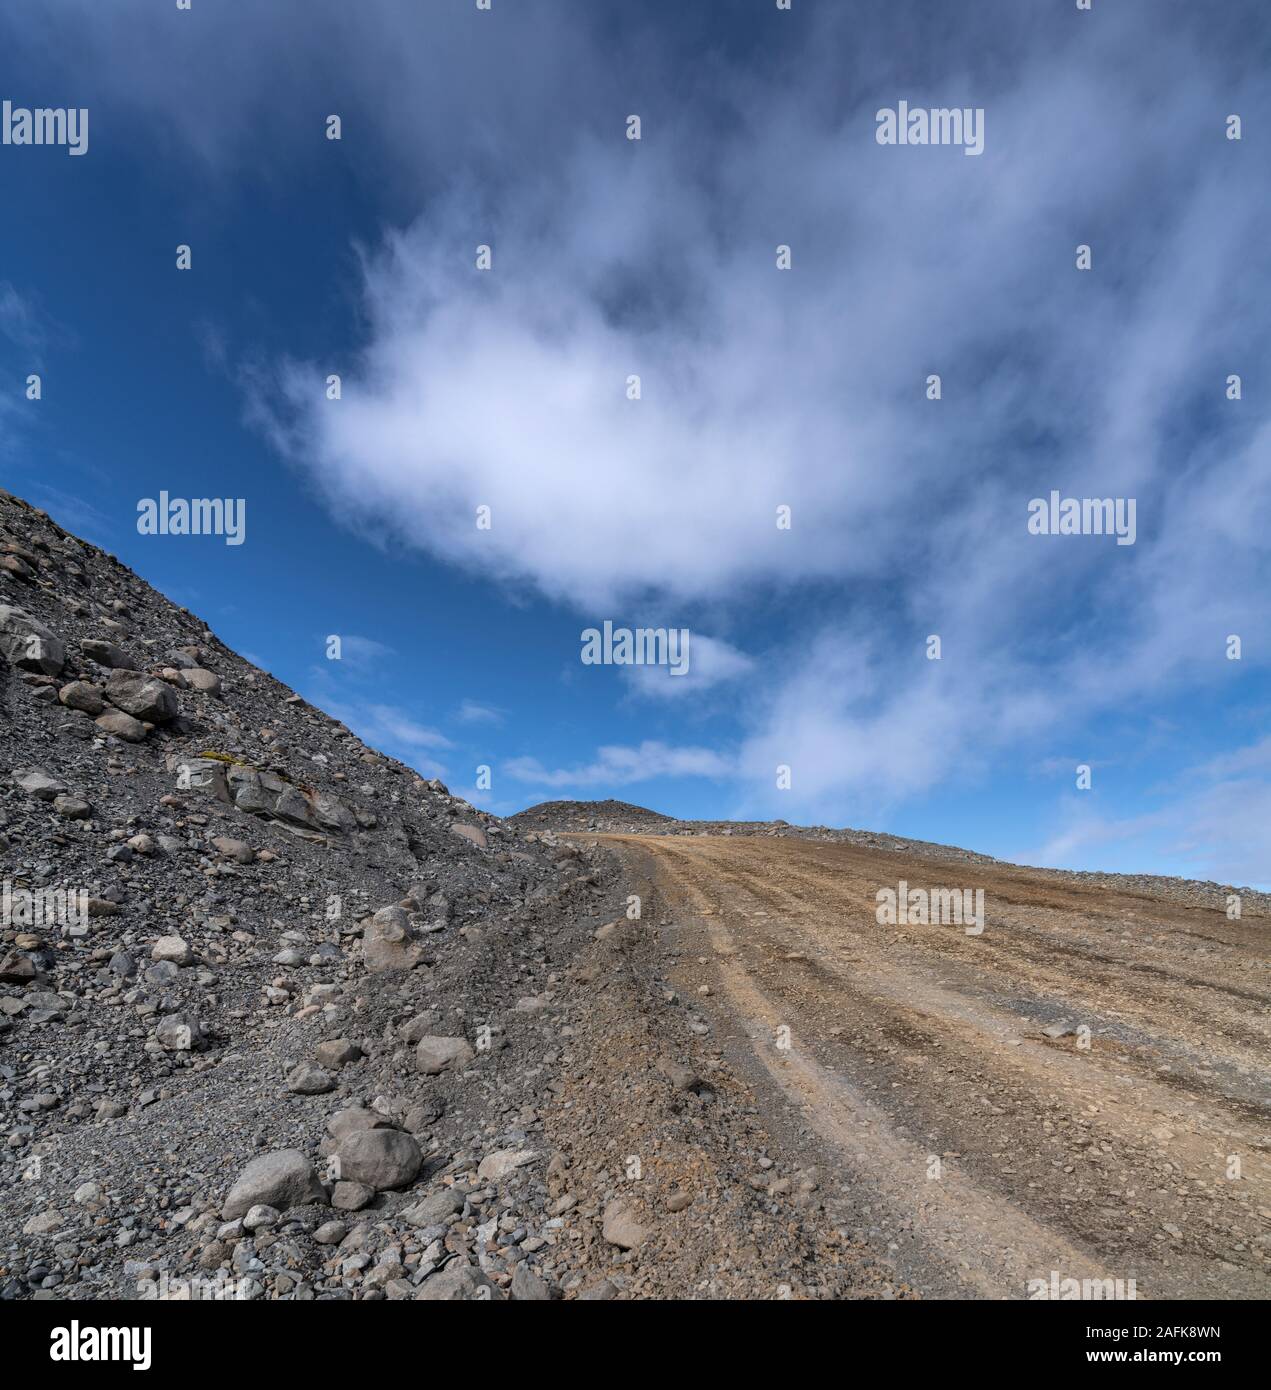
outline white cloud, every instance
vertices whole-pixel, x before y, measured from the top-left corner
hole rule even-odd
[[[459,722],[469,724],[473,723],[499,725],[504,722],[505,711],[493,706],[488,705],[466,698],[462,701],[456,716]]]
[[[340,634],[341,642],[341,660],[351,665],[367,667],[381,663],[395,654],[393,648],[377,640],[354,634]]]
[[[380,703],[347,702],[336,699],[320,698],[317,702],[326,712],[343,723],[369,745],[397,757],[426,776],[445,778],[447,774],[446,766],[431,756],[432,752],[450,749],[454,745],[440,731],[420,723],[409,713],[397,707]]]
[[[725,641],[690,630],[687,648],[689,662],[687,671],[680,675],[673,675],[669,665],[622,666],[618,668],[634,693],[650,699],[673,700],[698,695],[712,687],[734,681],[754,673],[757,664],[751,657]]]
[[[373,704],[359,711],[359,716],[370,720],[393,742],[416,748],[447,748],[452,746],[450,740],[438,731],[420,724],[403,711],[383,704]]]
[[[1168,826],[1169,816],[1161,811],[1130,817],[1109,817],[1069,799],[1063,807],[1063,827],[1050,836],[1038,849],[1024,852],[1021,856],[1023,862],[1040,866],[1064,868],[1088,861],[1091,852],[1106,851],[1108,847],[1138,841],[1155,834]]]
[[[1249,885],[1271,892],[1271,781],[1244,779],[1218,782],[1197,799],[1184,801],[1177,807],[1178,834],[1169,844],[1169,850],[1194,866],[1193,873],[1238,885]]]
[[[1250,773],[1271,773],[1271,734],[1255,743],[1213,758],[1195,770],[1195,775],[1210,778],[1228,777],[1233,774]]]
[[[1031,750],[1101,711],[1228,677],[1221,645],[1228,631],[1246,634],[1247,670],[1268,647],[1268,550],[1257,517],[1271,511],[1270,433],[1220,401],[1230,342],[1239,337],[1247,374],[1268,358],[1266,334],[1230,286],[1233,267],[1269,294],[1260,204],[1204,114],[1230,98],[1228,74],[1190,54],[1185,36],[1162,35],[1130,78],[1107,53],[1041,52],[986,78],[989,146],[979,160],[874,145],[871,90],[828,109],[815,96],[830,75],[809,55],[803,94],[722,80],[737,109],[707,179],[697,150],[655,139],[634,152],[581,137],[542,183],[511,186],[494,215],[456,188],[366,260],[362,289],[370,336],[336,411],[321,397],[319,364],[282,370],[288,413],[274,419],[275,439],[315,474],[335,511],[449,561],[595,613],[623,602],[668,627],[695,604],[744,619],[757,593],[777,594],[799,615],[801,593],[837,593],[845,613],[810,608],[805,638],[745,656],[705,644],[699,679],[624,672],[636,694],[675,697],[746,675],[739,811],[842,821],[852,805],[878,812],[954,779],[972,785],[1006,749]],[[1137,497],[1138,545],[1027,535],[1026,502],[1054,486],[1072,495]],[[604,758],[583,769],[515,765],[547,786],[620,784],[631,771]],[[1096,240],[1096,271],[1083,280],[1071,263],[1077,241]],[[495,270],[482,275],[470,263],[477,240],[494,246]],[[794,272],[774,270],[775,242],[794,247]],[[940,663],[918,656],[930,633],[945,643]],[[1175,114],[1160,120],[1159,83],[1169,80]],[[793,791],[775,793],[776,765],[793,767]],[[944,399],[924,399],[929,371],[943,374]],[[643,400],[625,399],[627,373],[643,376]],[[479,503],[493,507],[492,530],[472,525]],[[793,529],[776,529],[777,505],[793,507]],[[1133,130],[1134,140],[1108,143],[1106,129]]]
[[[1083,797],[1069,796],[1060,804],[1060,827],[1038,848],[1021,853],[1022,861],[1057,867],[1080,867],[1107,861],[1114,846],[1125,847],[1120,859],[1142,864],[1152,856],[1184,866],[1176,871],[1219,882],[1271,890],[1271,737],[1180,771],[1157,809],[1132,816],[1108,816]]]
[[[30,297],[22,295],[9,281],[0,281],[0,332],[22,351],[30,355],[32,370],[39,365],[38,360],[47,339],[47,330]]]
[[[697,600],[743,614],[761,584],[786,592],[833,579],[852,605],[850,649],[839,650],[845,621],[828,615],[805,653],[769,648],[749,668],[736,648],[695,643],[693,675],[624,671],[636,694],[682,698],[746,674],[750,731],[740,763],[761,802],[779,761],[797,768],[791,807],[840,809],[855,797],[896,801],[979,767],[994,751],[1151,691],[1221,679],[1217,644],[1226,631],[1266,632],[1267,547],[1253,519],[1271,504],[1265,438],[1250,437],[1238,410],[1215,416],[1205,432],[1180,442],[1178,410],[1221,395],[1221,373],[1205,376],[1236,333],[1265,361],[1265,335],[1230,297],[1230,267],[1266,286],[1258,205],[1217,132],[1159,112],[1158,84],[1168,78],[1180,111],[1209,111],[1229,77],[1166,34],[1129,79],[1107,53],[1035,51],[988,78],[989,147],[978,161],[873,144],[873,92],[857,83],[854,100],[828,110],[814,97],[827,73],[809,56],[805,96],[722,74],[720,91],[738,107],[706,179],[701,150],[654,139],[635,151],[580,135],[540,182],[511,185],[494,215],[458,186],[365,261],[363,292],[370,336],[336,410],[322,398],[319,364],[283,370],[291,413],[273,421],[277,440],[315,473],[337,512],[475,571],[539,589],[582,609],[652,593],[660,626]],[[1025,503],[1054,484],[1073,494],[1138,496],[1141,539],[1134,549],[1027,536]],[[943,634],[944,662],[897,681],[894,669],[931,631]],[[1095,273],[1080,281],[1071,252],[1084,235],[1099,241]],[[481,275],[470,263],[478,239],[495,246],[495,271]],[[771,264],[778,238],[794,246],[795,271],[783,276]],[[622,389],[629,371],[643,375],[644,399],[628,402]],[[944,400],[923,399],[929,370],[945,375]],[[776,530],[777,504],[793,506],[794,530]],[[493,530],[475,529],[473,508],[493,507]],[[1105,129],[1134,130],[1134,140],[1108,144]]]
[[[700,747],[674,747],[655,740],[646,740],[637,747],[615,746],[600,747],[592,763],[572,768],[547,769],[534,757],[520,757],[507,761],[502,768],[505,774],[524,783],[557,788],[586,788],[601,785],[625,785],[661,778],[699,777],[717,779],[727,777],[732,771],[731,762],[717,751]]]
[[[996,148],[979,161],[902,157],[873,145],[869,99],[828,123],[810,100],[754,91],[749,123],[727,143],[714,187],[669,142],[651,142],[636,153],[580,139],[547,184],[515,188],[493,217],[458,188],[366,262],[363,292],[371,338],[336,411],[322,396],[323,364],[287,366],[282,376],[294,414],[280,430],[341,511],[449,560],[583,604],[654,590],[669,597],[727,597],[740,586],[824,577],[894,576],[895,543],[927,546],[931,530],[960,535],[991,561],[1032,495],[1054,480],[1141,491],[1145,526],[1160,526],[1171,402],[1196,390],[1196,361],[1227,338],[1228,283],[1213,267],[1245,262],[1259,229],[1257,204],[1192,139],[1186,156],[1198,163],[1153,234],[1152,268],[1130,279],[1113,271],[1085,282],[1081,314],[1073,313],[1071,247],[1056,245],[1038,262],[1078,195],[1090,221],[1122,219],[1132,167],[1181,164],[1175,125],[1151,121],[1145,93],[1112,74],[1050,68],[1047,59],[992,94]],[[1110,122],[1135,127],[1135,144],[1078,170],[1068,162],[1073,100],[1096,94]],[[796,270],[781,275],[760,232],[797,177],[800,196],[784,212]],[[1059,564],[1070,583],[1105,568],[1105,553],[1070,546]],[[829,226],[852,226],[851,244],[829,255],[818,242]],[[940,366],[948,379],[943,402],[921,399],[926,374]],[[495,247],[495,270],[483,275],[471,266],[477,239]],[[1022,436],[1049,440],[1043,477],[1037,452],[1010,445]],[[482,502],[494,508],[494,528],[478,532],[472,514]],[[979,590],[982,577],[945,572],[943,582]],[[793,506],[794,530],[776,530],[775,507]],[[645,397],[627,401],[624,380],[638,370]],[[1144,231],[1132,218],[1127,257],[1137,257]],[[1072,384],[1095,363],[1099,374],[1075,399]],[[1207,100],[1205,74],[1195,74],[1187,96]],[[1030,369],[1000,353],[1017,338]],[[1025,577],[1021,598],[1036,597],[1041,585]]]

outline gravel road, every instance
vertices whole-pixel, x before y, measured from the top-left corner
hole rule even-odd
[[[1134,1281],[1138,1297],[1266,1298],[1271,1166],[1267,1163],[1269,1033],[1268,918],[1263,904],[1231,921],[1224,911],[1182,900],[1171,880],[1129,891],[988,861],[964,864],[799,839],[619,834],[600,838],[618,853],[632,882],[651,883],[662,919],[669,980],[701,1009],[727,1059],[747,1080],[776,1149],[815,1155],[827,1181],[825,1208],[922,1296],[1034,1298],[1056,1278]],[[924,922],[879,925],[877,893],[886,888],[984,890],[984,931]]]

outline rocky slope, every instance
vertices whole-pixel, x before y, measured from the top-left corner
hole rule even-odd
[[[608,848],[559,842],[548,829],[492,818],[381,754],[224,646],[200,620],[18,498],[0,494],[0,1133],[0,1298],[484,1299],[897,1296],[906,1290],[843,1244],[804,1167],[789,1172],[698,1008],[667,985],[661,933],[674,927],[646,886],[642,918]]]
[[[672,818],[640,806],[616,800],[590,801],[585,802],[558,800],[538,804],[508,818],[509,823],[524,829],[594,833],[656,833],[679,824]]]
[[[579,857],[500,823],[381,754],[225,647],[192,613],[173,606],[123,566],[9,494],[0,494],[0,870],[4,883],[0,985],[0,1189],[0,1295],[137,1297],[192,1273],[243,1296],[440,1296],[508,1290],[517,1271],[526,1297],[557,1286],[542,1220],[512,1219],[506,1185],[542,1187],[547,1156],[537,1109],[557,1028],[548,1009],[562,969],[586,935],[597,883]]]

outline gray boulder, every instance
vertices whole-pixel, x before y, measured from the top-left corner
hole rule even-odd
[[[216,759],[174,757],[168,759],[168,768],[177,774],[178,789],[208,793],[225,802],[233,801],[227,786],[227,776],[225,764]]]
[[[51,802],[67,791],[65,784],[40,769],[16,770],[11,780],[27,795],[39,800]]]
[[[335,1089],[337,1083],[334,1077],[322,1068],[311,1063],[305,1062],[295,1067],[288,1075],[286,1084],[288,1092],[304,1095],[315,1095],[327,1093]]]
[[[112,705],[137,719],[156,724],[168,722],[178,714],[179,706],[175,692],[163,681],[136,671],[118,669],[111,672],[106,684],[106,698]]]
[[[430,1194],[401,1213],[403,1219],[413,1226],[425,1228],[443,1225],[449,1218],[462,1212],[465,1205],[464,1196],[449,1188],[444,1188]]]
[[[13,665],[25,670],[48,675],[58,675],[65,664],[65,647],[62,641],[40,621],[21,608],[0,604],[0,653]]]
[[[104,667],[118,669],[135,669],[136,663],[129,655],[111,642],[97,639],[87,639],[80,642],[80,649],[84,657]]]
[[[539,1155],[533,1150],[502,1149],[485,1156],[478,1166],[478,1180],[484,1182],[497,1182],[509,1174],[531,1162]]]
[[[366,1184],[378,1190],[389,1190],[406,1186],[414,1180],[422,1163],[422,1152],[413,1137],[401,1131],[386,1128],[355,1131],[344,1138],[337,1149],[338,1175],[342,1181]]]
[[[240,765],[233,765],[225,775],[230,794],[237,809],[249,814],[264,815],[272,814],[278,798],[285,785],[275,774]]]
[[[623,1249],[629,1250],[636,1249],[645,1242],[649,1233],[639,1222],[632,1208],[626,1201],[620,1199],[610,1202],[605,1209],[602,1222],[602,1234],[606,1241]]]
[[[147,731],[143,723],[124,711],[117,709],[107,711],[95,720],[96,726],[104,732],[128,742],[139,743],[145,740]]]
[[[327,1122],[328,1131],[338,1143],[350,1135],[365,1130],[389,1127],[387,1119],[376,1111],[360,1107],[352,1107],[335,1112]]]
[[[283,820],[303,827],[312,828],[315,824],[310,802],[298,788],[285,784],[273,808],[273,814]]]
[[[326,1193],[318,1179],[308,1158],[297,1149],[284,1149],[256,1158],[247,1165],[229,1193],[222,1214],[224,1220],[232,1221],[241,1217],[258,1204],[271,1206],[281,1211],[311,1203],[326,1204]]]
[[[336,1182],[332,1190],[331,1204],[335,1209],[350,1212],[361,1210],[370,1204],[376,1196],[376,1189],[370,1185],[365,1183],[341,1180]]]
[[[422,1037],[416,1047],[416,1063],[418,1070],[427,1075],[436,1075],[447,1069],[455,1069],[472,1060],[476,1054],[466,1039],[429,1036]]]
[[[357,828],[357,821],[352,811],[336,797],[328,793],[317,793],[311,803],[312,817],[321,828],[344,834],[350,833]]]
[[[59,690],[58,697],[63,706],[81,711],[95,717],[103,712],[105,706],[101,691],[89,682],[77,680],[70,683]]]
[[[179,936],[170,935],[158,938],[151,950],[151,959],[155,961],[169,961],[180,967],[190,966],[194,960],[194,954],[190,945]]]
[[[495,1285],[478,1267],[456,1260],[425,1281],[416,1296],[416,1301],[492,1301],[496,1295]]]
[[[201,1051],[207,1046],[207,1034],[204,1025],[196,1018],[175,1013],[164,1016],[156,1028],[155,1037],[163,1051],[176,1052]]]
[[[257,856],[253,848],[245,842],[231,837],[217,836],[212,839],[211,844],[218,854],[225,858],[244,865],[251,864]]]
[[[203,693],[218,695],[221,689],[221,678],[213,672],[197,667],[185,670],[185,677],[189,686]]]
[[[523,1262],[514,1270],[510,1290],[510,1296],[513,1301],[550,1301],[552,1296],[550,1286],[541,1278],[532,1272],[527,1264]]]
[[[390,906],[377,911],[364,929],[362,954],[365,967],[371,974],[414,969],[421,958],[421,949],[411,940],[409,915],[400,907]]]
[[[360,1046],[346,1039],[336,1039],[320,1042],[315,1051],[315,1060],[321,1068],[339,1068],[357,1060],[363,1055]]]

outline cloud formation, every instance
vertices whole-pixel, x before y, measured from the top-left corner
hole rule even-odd
[[[663,778],[698,777],[721,779],[730,775],[733,769],[729,758],[714,750],[702,747],[674,747],[655,740],[647,740],[636,746],[602,746],[591,763],[570,768],[547,769],[535,758],[526,756],[508,760],[503,766],[503,772],[517,781],[530,785],[560,789],[584,790],[601,786],[624,786]]]
[[[624,671],[627,692],[689,717],[744,681],[740,741],[697,747],[671,739],[602,748],[590,764],[553,769],[523,757],[508,770],[535,786],[612,786],[662,776],[735,777],[739,809],[840,820],[856,805],[878,810],[979,772],[1017,749],[1033,764],[1085,722],[1179,691],[1213,691],[1234,678],[1223,644],[1243,635],[1242,674],[1266,668],[1271,432],[1254,400],[1269,363],[1266,167],[1253,140],[1227,140],[1228,114],[1265,129],[1271,104],[1249,37],[1258,6],[1128,1],[1091,16],[990,0],[975,6],[810,7],[757,20],[746,6],[642,10],[558,5],[441,8],[424,23],[406,0],[368,0],[356,16],[332,0],[203,14],[202,64],[175,61],[178,29],[138,0],[123,0],[109,19],[87,0],[70,0],[28,17],[46,49],[110,75],[103,99],[159,140],[192,151],[213,177],[328,157],[302,93],[337,89],[351,170],[385,190],[386,223],[339,292],[357,297],[364,332],[339,363],[314,359],[302,341],[255,390],[254,417],[345,523],[585,614],[639,612],[643,621],[730,634],[695,639],[692,675]],[[874,112],[899,101],[984,108],[984,152],[877,145]],[[1138,542],[1027,535],[1026,504],[1055,487],[1067,495],[1137,499]],[[793,767],[791,793],[775,793],[776,765]],[[629,112],[642,113],[642,140],[624,138]],[[1245,399],[1227,399],[1230,374],[1243,376]],[[339,402],[323,389],[331,370],[343,376]],[[930,634],[942,638],[941,661],[924,659]],[[488,273],[473,264],[480,244],[493,251]],[[1215,807],[1205,833],[1227,833]]]

